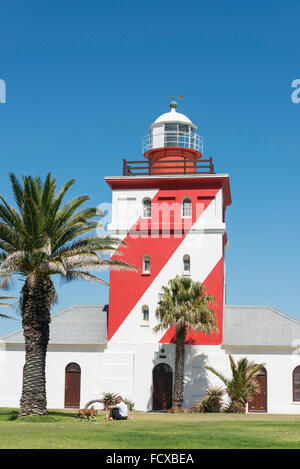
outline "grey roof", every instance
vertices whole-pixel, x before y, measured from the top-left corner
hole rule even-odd
[[[300,344],[300,322],[293,318],[288,316],[272,307],[268,306],[226,306],[224,314],[224,321],[223,346],[266,346],[295,347]]]
[[[105,344],[107,341],[107,319],[108,305],[85,306],[75,305],[51,316],[50,331],[50,344]],[[23,331],[19,330],[1,338],[5,343],[18,344],[24,343]]]

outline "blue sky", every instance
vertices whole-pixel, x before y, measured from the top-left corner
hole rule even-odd
[[[90,193],[94,205],[110,201],[110,191],[103,176],[121,174],[123,157],[134,160],[142,158],[141,139],[154,119],[168,110],[168,97],[173,93],[186,96],[178,109],[190,117],[204,138],[205,156],[213,156],[217,173],[230,173],[233,203],[226,214],[230,246],[227,255],[227,303],[232,304],[270,304],[300,320],[299,273],[299,201],[300,105],[291,102],[292,80],[300,78],[299,29],[300,1],[251,1],[112,0],[108,2],[92,0],[2,0],[0,6],[1,23],[0,36],[0,79],[6,80],[7,102],[0,105],[0,122],[1,192],[12,203],[8,172],[45,176],[49,170],[56,176],[60,185],[74,176],[77,182],[70,195]],[[98,304],[108,302],[108,288],[81,282],[62,287],[57,284],[59,301],[52,311],[58,311],[72,304]],[[17,323],[3,319],[0,323],[0,336],[15,329]]]

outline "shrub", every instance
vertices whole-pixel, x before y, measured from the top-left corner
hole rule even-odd
[[[127,404],[129,411],[132,411],[134,408],[135,403],[130,400],[126,398],[123,399],[123,400],[125,404]]]
[[[117,396],[117,394],[110,392],[104,392],[106,393],[102,393],[102,401],[105,408],[106,408],[111,405],[113,405],[115,404],[115,400]]]
[[[245,404],[239,401],[231,401],[226,408],[225,411],[231,413],[245,413],[246,409],[246,408]]]
[[[190,409],[193,413],[194,412],[213,413],[220,412],[222,404],[222,398],[224,394],[224,390],[220,387],[216,386],[210,386],[207,390],[205,397],[200,401],[196,402],[195,406]]]
[[[230,402],[226,409],[227,412],[241,413],[245,411],[247,402],[251,401],[255,394],[260,392],[260,388],[255,376],[259,370],[265,364],[256,364],[250,361],[245,357],[242,358],[235,363],[233,356],[229,354],[230,365],[232,374],[232,378],[226,378],[223,374],[208,366],[205,366],[205,368],[215,374],[218,378],[222,380],[226,387],[226,391],[230,399]]]

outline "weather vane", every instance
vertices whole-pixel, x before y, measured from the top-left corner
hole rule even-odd
[[[177,97],[179,100],[183,100],[184,99],[184,95],[180,95],[176,97],[175,95],[171,95],[173,96],[169,96],[168,99],[173,100],[175,100]]]

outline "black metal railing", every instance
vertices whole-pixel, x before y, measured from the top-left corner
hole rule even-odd
[[[212,158],[193,161],[187,158],[179,160],[164,160],[146,161],[148,160],[140,161],[128,161],[123,158],[123,176],[165,175],[190,174],[215,174]]]

